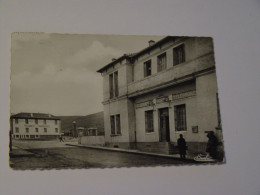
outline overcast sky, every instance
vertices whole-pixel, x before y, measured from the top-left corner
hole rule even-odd
[[[102,76],[96,72],[97,70],[110,62],[112,58],[117,58],[126,53],[134,53],[148,46],[148,42],[150,39],[157,41],[164,37],[158,36],[129,36],[107,35],[89,35],[67,34],[22,33],[12,33],[11,69],[11,113],[28,112],[39,112],[48,113],[56,115],[85,115],[103,111],[103,107],[101,103],[103,99],[103,95]]]

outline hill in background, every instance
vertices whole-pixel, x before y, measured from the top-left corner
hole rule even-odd
[[[99,132],[104,132],[104,112],[99,112],[97,113],[96,113],[84,116],[58,116],[61,120],[61,131],[63,132],[67,132],[72,129],[73,129],[73,121],[76,121],[77,129],[78,127],[91,128],[97,128]]]

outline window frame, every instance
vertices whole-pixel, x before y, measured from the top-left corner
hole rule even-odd
[[[175,131],[179,132],[182,131],[187,131],[187,121],[186,108],[186,104],[178,104],[180,105],[175,105],[174,108],[174,115],[175,127]]]
[[[163,53],[157,56],[157,72],[160,72],[166,69],[167,67],[167,56],[166,52]],[[162,62],[164,61],[161,59],[165,58],[165,63],[163,64]]]
[[[152,60],[151,59],[144,62],[144,77],[147,77],[152,75]],[[147,68],[148,64],[150,67],[149,69]],[[149,75],[148,73],[148,69],[149,70],[150,69]]]
[[[186,61],[185,44],[183,43],[173,48],[173,66],[174,66],[184,63]],[[181,54],[178,52],[181,51]]]
[[[154,131],[154,115],[153,110],[146,110],[145,113],[145,132],[148,133],[153,133]],[[150,117],[152,118],[149,118]]]
[[[115,114],[117,115],[110,115],[110,129],[111,127],[110,131],[111,129],[110,133],[111,131],[111,136],[117,136],[122,135],[121,123],[121,119],[120,114]]]

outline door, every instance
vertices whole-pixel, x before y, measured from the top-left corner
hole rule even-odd
[[[160,142],[169,142],[170,140],[169,122],[169,113],[168,108],[161,108],[163,109],[159,109],[159,137]]]

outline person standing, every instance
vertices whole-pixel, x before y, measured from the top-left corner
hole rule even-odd
[[[213,131],[211,131],[207,134],[208,140],[206,151],[208,153],[209,153],[210,156],[215,159],[217,158],[217,152],[218,140],[216,136],[215,136]]]
[[[186,150],[187,148],[185,139],[184,139],[182,134],[180,134],[179,137],[180,137],[177,141],[179,151],[180,157],[181,159],[185,159],[186,157]]]

